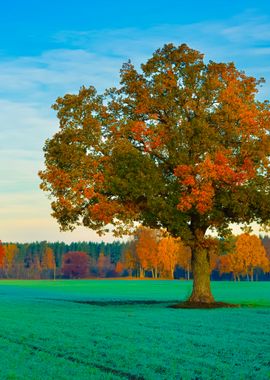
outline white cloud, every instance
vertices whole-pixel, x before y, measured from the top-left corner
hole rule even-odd
[[[246,46],[252,43],[265,42],[269,43],[270,37],[270,24],[268,15],[258,15],[252,12],[246,12],[243,14],[233,18],[229,24],[222,29],[221,34],[229,41],[233,43],[240,43]]]
[[[53,130],[52,125],[56,128],[56,120],[49,108],[43,107],[42,104],[34,103],[29,103],[22,101],[16,101],[0,98],[0,123],[1,129],[0,150],[8,151],[14,149],[28,151],[40,149],[41,146],[40,141],[44,139]]]
[[[119,73],[122,63],[130,59],[138,65],[150,56],[154,50],[169,42],[177,44],[186,43],[192,47],[205,53],[207,59],[227,61],[235,61],[243,69],[253,66],[257,56],[261,59],[270,55],[270,22],[269,17],[257,15],[251,12],[243,14],[228,20],[196,23],[183,25],[161,25],[144,29],[130,28],[117,29],[113,30],[65,31],[57,34],[55,38],[59,44],[59,49],[45,51],[39,56],[20,57],[15,59],[6,59],[0,62],[0,97],[4,95],[6,99],[19,100],[24,99],[24,102],[38,102],[48,108],[54,101],[56,97],[66,93],[77,91],[82,84],[95,86],[101,91],[108,87],[117,84]],[[63,42],[68,48],[63,49]],[[268,67],[266,60],[264,67]]]
[[[14,200],[14,193],[20,193],[29,192],[29,194],[39,192],[38,183],[39,183],[37,173],[43,166],[43,153],[42,149],[45,138],[53,133],[54,127],[56,130],[56,123],[52,118],[36,105],[14,102],[0,99],[0,106],[1,110],[0,115],[1,137],[0,142],[0,198],[2,207],[12,207]],[[0,218],[3,218],[2,208],[0,208]],[[5,197],[5,201],[1,200],[2,195]]]
[[[61,49],[44,52],[41,56],[35,57],[26,57],[9,60],[0,64],[0,84],[1,82],[0,95],[6,99],[19,101],[24,100],[24,102],[37,103],[42,107],[42,104],[48,108],[55,101],[56,97],[63,95],[67,92],[76,92],[83,84],[88,85],[93,84],[102,89],[113,84],[118,75],[120,65],[120,61],[92,53],[81,49],[71,50],[66,50]]]

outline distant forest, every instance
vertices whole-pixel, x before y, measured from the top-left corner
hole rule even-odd
[[[62,270],[63,262],[63,257],[70,252],[84,252],[88,257],[88,261],[87,266],[89,270],[87,276],[97,277],[101,274],[102,277],[111,276],[115,276],[114,269],[117,263],[121,258],[129,243],[121,243],[117,241],[112,243],[78,242],[73,242],[69,244],[61,242],[50,243],[42,240],[42,242],[22,243],[3,242],[2,245],[4,252],[2,262],[0,266],[0,276],[6,278],[51,278],[55,277],[60,278],[65,276]],[[103,265],[107,264],[102,273],[98,273],[97,265],[102,265],[98,262],[105,258]]]
[[[0,278],[42,279],[65,278],[109,278],[114,277],[165,278],[172,279],[176,278],[187,279],[192,278],[191,265],[191,249],[183,244],[179,239],[175,239],[170,236],[161,234],[160,230],[156,230],[140,227],[132,240],[125,242],[116,241],[112,243],[76,242],[69,244],[62,242],[51,243],[44,241],[40,242],[24,243],[0,242]],[[243,234],[228,241],[223,241],[213,238],[211,243],[213,247],[210,256],[210,270],[212,280],[270,280],[270,238],[266,236],[258,238],[254,235]]]

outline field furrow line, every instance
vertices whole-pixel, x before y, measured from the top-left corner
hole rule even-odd
[[[11,338],[6,336],[0,335],[0,339],[7,341],[11,343],[25,346],[30,349],[37,352],[41,352],[49,355],[55,357],[70,361],[77,364],[85,366],[91,366],[96,368],[106,373],[109,373],[130,380],[145,380],[144,376],[134,374],[124,371],[108,367],[102,364],[90,363],[84,360],[75,357],[71,355],[65,355],[64,353],[56,352],[52,352],[34,344],[23,342],[21,342],[17,339]]]

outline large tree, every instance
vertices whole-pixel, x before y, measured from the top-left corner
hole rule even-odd
[[[184,44],[178,47],[169,44],[156,51],[150,59],[138,70],[129,62],[122,65],[119,88],[108,89],[103,95],[98,95],[94,87],[82,87],[78,94],[59,97],[53,107],[57,112],[61,128],[45,145],[45,169],[39,173],[42,180],[41,188],[51,194],[53,214],[63,230],[72,229],[77,225],[82,224],[102,233],[108,225],[113,225],[118,233],[124,233],[134,220],[153,228],[165,227],[174,237],[180,237],[192,250],[193,291],[188,301],[210,303],[214,301],[210,288],[209,243],[205,233],[212,227],[221,235],[231,223],[269,222],[270,208],[269,178],[270,130],[270,103],[256,100],[257,88],[263,80],[257,80],[236,69],[233,63],[204,62],[202,54]]]

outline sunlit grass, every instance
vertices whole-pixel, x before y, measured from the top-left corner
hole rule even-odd
[[[113,281],[109,280],[47,281],[0,281],[0,344],[2,355],[0,355],[1,379],[133,379],[270,379],[270,282],[247,283],[217,282],[213,284],[213,292],[218,301],[233,302],[247,305],[240,308],[228,309],[196,310],[170,309],[165,307],[176,301],[184,300],[191,291],[191,282],[179,281]],[[93,304],[79,303],[72,301],[94,301]],[[148,301],[159,301],[154,304]]]

